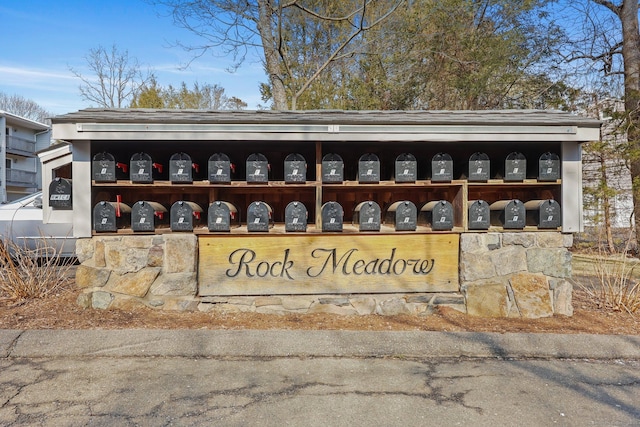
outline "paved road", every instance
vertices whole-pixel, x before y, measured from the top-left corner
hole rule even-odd
[[[524,335],[408,333],[333,333],[266,331],[111,331],[0,331],[0,402],[0,425],[76,426],[80,425],[113,426],[225,425],[298,426],[454,426],[640,426],[640,357],[619,360],[597,355],[601,350],[593,346],[594,359],[561,359],[535,355],[537,350],[524,344],[509,351],[508,340],[531,342],[546,341],[542,334],[526,340]],[[611,338],[610,346],[623,356],[638,350],[638,337]],[[503,343],[498,356],[475,355],[471,341]],[[594,336],[551,336],[546,346],[554,342],[593,339],[592,344],[601,344],[605,338]],[[431,352],[423,349],[426,340],[441,341]],[[444,346],[449,341],[450,352],[467,353],[467,357],[453,357]]]

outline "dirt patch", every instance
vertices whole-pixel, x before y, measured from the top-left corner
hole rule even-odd
[[[79,292],[73,285],[57,294],[43,299],[16,302],[8,299],[0,300],[0,328],[7,329],[247,329],[352,330],[393,330],[456,331],[496,332],[569,333],[618,334],[640,335],[640,316],[619,312],[608,312],[600,308],[577,286],[573,294],[574,317],[558,316],[539,319],[526,319],[482,318],[469,316],[443,307],[430,316],[342,316],[326,314],[283,315],[250,313],[224,314],[193,312],[173,312],[149,309],[142,307],[128,311],[83,309],[75,303]]]

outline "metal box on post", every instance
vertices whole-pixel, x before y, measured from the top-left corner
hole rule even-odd
[[[470,156],[469,160],[468,171],[468,181],[488,181],[490,178],[490,160],[489,156],[485,153],[480,152],[476,152]]]
[[[482,200],[476,200],[469,203],[468,214],[468,228],[471,230],[488,230],[490,226],[490,206],[486,201]]]
[[[247,207],[247,230],[250,232],[268,232],[272,221],[272,208],[267,203],[260,201],[254,201]]]
[[[208,180],[213,183],[231,183],[231,176],[232,172],[235,172],[235,166],[227,155],[223,153],[213,153],[208,160]]]
[[[501,226],[506,229],[524,229],[526,222],[526,212],[524,203],[517,199],[511,200],[502,200],[494,202],[490,205],[491,217],[491,224]]]
[[[66,178],[56,177],[49,183],[49,206],[54,209],[65,210],[70,210],[73,208],[72,203],[72,181]]]
[[[432,201],[425,204],[421,210],[421,215],[426,225],[430,226],[432,230],[437,231],[452,230],[454,225],[454,218],[453,207],[451,203],[445,200],[440,200],[438,201]]]
[[[197,203],[188,201],[181,201],[174,202],[170,209],[170,226],[172,231],[193,231],[195,220],[200,220],[202,209]]]
[[[542,229],[556,229],[562,226],[561,208],[558,202],[552,199],[547,200],[531,200],[524,203],[526,211],[526,221],[527,225],[534,225]]]
[[[548,152],[541,155],[539,159],[538,168],[538,181],[555,181],[560,179],[560,160],[558,155],[554,153]]]
[[[154,163],[150,155],[143,152],[133,154],[130,160],[130,180],[134,183],[153,183],[154,180],[153,175],[153,169],[157,169],[159,173],[162,173],[162,165],[158,163]]]
[[[322,231],[336,231],[340,232],[343,231],[343,220],[344,212],[342,206],[338,202],[330,201],[323,204],[321,208]]]
[[[395,161],[395,175],[394,173],[395,182],[400,183],[411,182],[415,182],[417,178],[417,161],[414,155],[407,153],[403,153],[398,155]]]
[[[292,153],[287,156],[284,161],[284,177],[285,183],[302,183],[306,182],[307,164],[305,158],[300,154],[296,153]]]
[[[231,228],[232,222],[239,221],[237,209],[233,204],[223,201],[215,201],[209,205],[207,221],[209,231],[224,232],[229,232]]]
[[[342,157],[339,155],[334,153],[330,153],[323,156],[322,161],[321,169],[322,173],[322,183],[339,183],[343,182],[344,176],[344,165]]]
[[[126,221],[122,214],[130,214],[131,208],[127,205],[118,201],[118,202],[101,201],[94,206],[93,213],[93,220],[94,230],[97,232],[116,232],[120,228],[126,226]]]
[[[306,206],[302,202],[296,201],[292,201],[286,206],[285,211],[285,231],[290,232],[306,232],[307,227],[308,212]]]
[[[506,157],[505,162],[505,170],[504,181],[523,181],[526,177],[527,166],[527,162],[526,158],[522,153],[516,152],[512,152]]]
[[[199,167],[197,164],[193,163],[191,157],[187,154],[183,152],[179,152],[172,155],[169,162],[169,179],[171,183],[193,183],[193,171],[198,171]]]
[[[431,166],[431,181],[436,182],[448,182],[453,180],[453,161],[451,156],[447,153],[438,153],[432,157]]]
[[[263,154],[259,153],[254,153],[249,155],[246,161],[246,181],[253,183],[267,183],[269,176],[269,171],[270,167],[267,158]]]
[[[385,224],[393,224],[396,231],[415,231],[417,227],[417,208],[413,202],[406,200],[392,203],[386,211],[385,220]]]
[[[366,153],[359,158],[358,167],[358,181],[361,183],[378,183],[380,180],[380,162],[378,156],[372,153]]]
[[[156,219],[160,221],[164,219],[164,216],[167,210],[163,205],[157,202],[147,201],[137,201],[131,208],[131,227],[134,232],[151,232],[155,231],[157,222]]]
[[[381,223],[381,210],[379,205],[374,201],[365,201],[358,204],[354,209],[354,215],[353,222],[359,226],[359,231],[380,231]]]
[[[121,169],[123,173],[127,174],[127,165],[123,163],[118,163],[112,154],[105,152],[101,152],[93,156],[92,163],[92,179],[97,182],[117,182],[117,169]]]

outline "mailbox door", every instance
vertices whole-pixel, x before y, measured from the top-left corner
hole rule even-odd
[[[359,215],[358,222],[360,231],[380,231],[381,223],[381,213],[379,205],[374,201],[368,201],[362,203],[359,210],[358,215]]]
[[[376,183],[380,181],[380,162],[378,157],[375,154],[369,153],[360,157],[359,162],[359,166],[358,170],[359,182]]]
[[[526,174],[527,164],[525,156],[522,153],[514,152],[508,155],[505,161],[505,172],[504,181],[522,181],[526,178]]]
[[[487,154],[478,152],[472,155],[469,160],[468,181],[486,181],[490,179],[490,160]]]
[[[341,183],[344,178],[344,164],[342,158],[337,154],[331,153],[324,156],[322,160],[322,183]]]
[[[138,201],[132,206],[131,215],[131,226],[133,231],[147,232],[155,230],[155,209],[151,205],[144,201]]]
[[[302,155],[298,154],[290,154],[285,158],[284,165],[284,178],[285,182],[290,183],[301,183],[306,182],[307,163],[305,159]]]
[[[109,153],[104,152],[94,155],[92,162],[92,179],[98,182],[117,182],[116,173],[116,164],[114,156]]]
[[[247,158],[246,165],[246,181],[256,183],[264,183],[268,182],[268,172],[269,167],[267,158],[261,154],[257,153],[251,155]]]
[[[447,182],[453,180],[453,161],[450,155],[446,153],[439,153],[433,156],[431,163],[432,169],[431,181],[438,182]]]
[[[189,183],[193,182],[193,177],[192,173],[193,165],[192,161],[189,155],[185,153],[177,153],[171,156],[169,164],[169,170],[170,182],[175,183]]]
[[[59,177],[50,182],[49,189],[49,205],[51,208],[63,210],[70,210],[73,208],[72,203],[72,184],[70,180]]]
[[[489,204],[485,201],[481,200],[476,200],[469,206],[468,219],[469,223],[468,228],[472,230],[485,230],[489,229],[490,225],[490,208]]]
[[[538,212],[538,222],[537,226],[540,228],[549,229],[555,229],[561,226],[561,210],[560,206],[558,202],[554,200],[545,200],[540,206]]]
[[[170,222],[172,231],[193,231],[193,209],[186,203],[182,201],[177,201],[171,206],[170,213]]]
[[[269,207],[266,203],[257,201],[250,204],[247,210],[247,227],[248,231],[253,232],[269,232],[270,215],[270,211]]]
[[[93,212],[93,218],[94,230],[97,232],[117,232],[117,222],[115,209],[110,202],[102,201],[95,205]]]
[[[226,154],[222,153],[215,153],[209,158],[208,163],[208,174],[210,182],[223,183],[231,183],[231,163],[229,158]]]
[[[539,167],[538,180],[543,181],[555,181],[560,179],[560,160],[558,155],[553,153],[548,152],[542,155],[539,159]]]
[[[302,232],[306,231],[307,227],[307,223],[308,213],[306,206],[302,203],[297,201],[293,201],[288,204],[285,209],[285,231],[290,232]]]
[[[415,157],[411,154],[407,153],[403,153],[396,158],[395,163],[395,182],[415,182],[417,178],[417,162]]]
[[[524,205],[521,201],[517,200],[511,200],[506,206],[501,216],[502,223],[504,228],[513,229],[524,229],[526,222],[526,210]]]
[[[410,201],[405,201],[397,206],[395,214],[395,223],[394,221],[396,231],[415,231],[417,227],[417,209],[415,205]]]
[[[230,231],[230,227],[231,215],[230,210],[226,203],[218,201],[212,203],[209,207],[208,214],[208,227],[209,231],[215,231],[226,232]]]
[[[151,156],[145,153],[136,153],[131,157],[130,164],[130,180],[135,183],[149,183],[153,182],[153,175],[152,166],[153,164]]]
[[[453,206],[447,201],[441,201],[434,206],[431,213],[431,226],[432,230],[436,230],[440,231],[445,230],[451,230],[453,227]]]
[[[322,231],[343,231],[343,216],[344,214],[342,206],[336,202],[326,202],[322,207],[321,211],[322,227]]]

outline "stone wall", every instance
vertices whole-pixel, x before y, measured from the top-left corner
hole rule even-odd
[[[199,297],[197,280],[198,238],[191,234],[179,234],[124,236],[99,236],[78,240],[76,251],[80,262],[76,274],[76,281],[82,290],[77,302],[82,306],[101,309],[120,308],[125,309],[137,305],[166,310],[218,312],[299,313],[315,313],[320,312],[347,315],[365,315],[369,314],[392,315],[398,314],[429,315],[437,306],[445,306],[474,315],[500,317],[515,316],[531,318],[549,316],[555,314],[572,315],[571,284],[567,280],[571,274],[571,255],[567,248],[571,246],[571,236],[555,232],[519,233],[467,233],[460,236],[460,292],[444,293],[346,295],[305,295],[233,297]]]
[[[533,318],[546,317],[557,314],[570,316],[574,313],[571,301],[572,285],[568,280],[571,276],[571,254],[568,249],[572,244],[572,235],[555,232],[537,232],[533,233],[519,232],[517,233],[466,233],[461,235],[460,246],[460,271],[461,291],[465,295],[467,312],[472,315],[491,317],[516,317]]]

